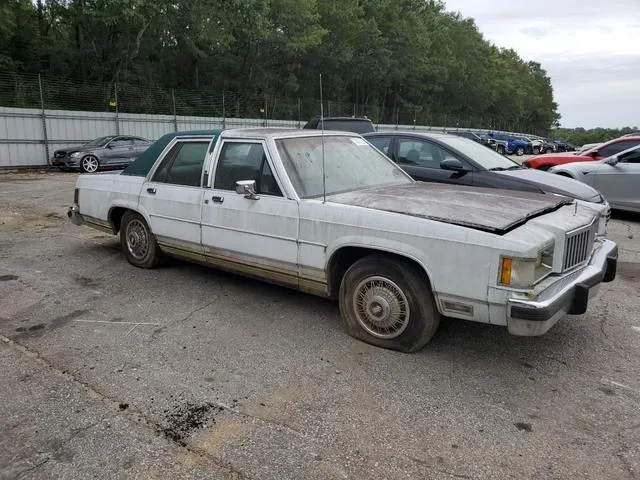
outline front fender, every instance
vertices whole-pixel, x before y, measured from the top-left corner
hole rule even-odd
[[[353,236],[346,236],[337,239],[326,247],[326,257],[325,272],[329,272],[329,267],[335,254],[341,249],[347,247],[370,249],[393,254],[412,260],[418,264],[429,278],[433,292],[436,293],[438,290],[437,279],[432,275],[431,260],[424,252],[417,248],[398,241],[373,237]]]

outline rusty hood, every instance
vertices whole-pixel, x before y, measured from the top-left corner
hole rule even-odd
[[[493,189],[464,187],[423,182],[417,182],[412,184],[377,187],[327,196],[327,202],[356,206],[424,218],[494,233],[503,234],[532,218],[557,209],[561,206],[573,202],[568,197]]]

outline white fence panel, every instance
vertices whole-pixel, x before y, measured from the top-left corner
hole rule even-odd
[[[47,145],[49,161],[55,150],[63,146],[76,145],[95,138],[108,135],[133,135],[155,140],[172,131],[223,129],[246,127],[276,127],[299,128],[303,126],[299,121],[208,117],[135,114],[56,110],[44,110],[46,122],[46,139],[43,121],[43,110],[0,107],[0,168],[14,167],[45,166],[48,160],[46,150]],[[439,132],[456,129],[444,127],[405,125],[381,125],[376,126],[378,131],[391,131],[395,130]],[[465,128],[464,130],[483,132],[487,130]]]

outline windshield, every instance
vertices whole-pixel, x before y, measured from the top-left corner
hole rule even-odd
[[[108,136],[106,137],[101,137],[93,140],[85,144],[85,146],[89,146],[93,147],[98,146],[103,146],[107,144],[107,143],[115,137],[111,136]]]
[[[445,144],[467,156],[482,168],[488,170],[511,170],[521,168],[519,164],[497,153],[493,150],[479,143],[462,138],[454,137],[439,139]]]
[[[363,139],[359,137],[335,136],[324,136],[324,158],[325,186],[327,195],[354,190],[378,186],[408,184],[413,182],[404,172],[385,156]],[[323,170],[322,136],[311,136],[282,139],[276,141],[277,148],[291,182],[301,198],[315,198],[323,195]]]

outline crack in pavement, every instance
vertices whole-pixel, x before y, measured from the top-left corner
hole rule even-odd
[[[169,322],[161,327],[154,330],[149,340],[149,342],[153,341],[158,335],[165,331],[168,327],[177,323],[181,323],[185,322],[198,312],[203,310],[217,301],[217,299],[214,299],[206,304],[196,308],[191,311],[183,318],[174,320]]]

